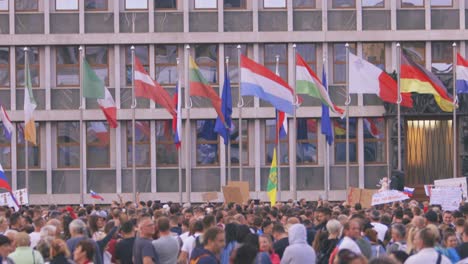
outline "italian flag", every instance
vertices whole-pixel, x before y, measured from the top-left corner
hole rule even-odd
[[[296,52],[296,92],[299,94],[306,94],[312,97],[319,99],[322,103],[330,108],[334,112],[342,116],[344,115],[344,110],[335,105],[331,100],[328,93],[324,87],[322,83],[317,76],[300,55]]]
[[[34,145],[36,145],[36,130],[34,116],[34,110],[36,109],[37,105],[34,98],[32,90],[32,85],[29,67],[28,63],[24,66],[26,67],[25,72],[25,80],[24,103],[24,123],[25,121],[24,128],[24,135],[25,139]]]

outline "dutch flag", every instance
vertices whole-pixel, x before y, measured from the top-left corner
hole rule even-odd
[[[459,54],[457,54],[456,76],[456,88],[457,94],[464,93],[468,93],[468,61],[467,61]]]

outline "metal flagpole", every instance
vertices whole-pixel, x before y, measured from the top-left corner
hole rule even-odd
[[[292,147],[293,147],[293,151],[294,155],[293,158],[296,158],[297,148],[297,126],[296,109],[298,102],[296,88],[296,44],[293,44],[293,63],[294,67],[293,76],[294,83],[293,85],[294,99],[296,100],[293,115],[293,128],[292,130],[294,143]],[[297,166],[295,166],[294,169],[295,170],[292,176],[293,176],[293,183],[291,187],[293,188],[294,192],[293,191],[293,196],[294,200],[297,200]]]
[[[83,143],[84,138],[83,135],[83,111],[84,107],[83,98],[83,70],[84,50],[83,46],[79,46],[80,58],[80,63],[81,61],[80,68],[80,104],[79,108],[80,112],[80,122],[79,126],[80,144],[80,204],[84,206],[84,185],[83,187],[84,181],[84,167],[83,152],[84,154],[83,148],[84,144]]]
[[[243,140],[242,142],[243,136],[242,115],[242,108],[244,104],[243,99],[241,95],[241,45],[237,45],[238,55],[238,90],[239,88],[238,95],[238,108],[239,114],[238,118],[239,122],[238,126],[239,142],[238,141],[239,147],[239,180],[243,182]]]
[[[400,84],[401,62],[401,52],[400,43],[396,43],[397,55],[397,76],[398,74],[397,83],[397,135],[397,152],[398,150],[397,157],[397,168],[400,172],[402,168],[402,164],[401,160],[402,158],[401,151],[401,103],[402,100],[401,95]]]
[[[346,190],[347,192],[349,185],[350,187],[350,181],[349,176],[350,178],[349,163],[349,111],[349,106],[351,102],[351,98],[349,92],[349,44],[347,43],[345,44],[346,50],[346,100],[345,104],[346,108],[346,175]]]
[[[456,91],[456,78],[457,52],[457,45],[455,42],[452,44],[453,48],[453,62],[452,66],[453,76],[453,102],[454,106],[453,111],[453,119],[452,123],[453,133],[453,178],[457,178],[457,125],[456,112],[458,101],[458,99]]]
[[[277,184],[278,192],[277,190],[278,196],[278,201],[281,201],[281,166],[280,143],[280,139],[279,132],[277,128],[279,119],[278,118],[278,112],[275,108],[276,117],[276,121],[275,132],[276,137],[277,157]],[[280,55],[276,55],[275,57],[276,61],[276,67],[275,71],[276,75],[280,76],[279,71],[279,61]]]
[[[191,127],[190,120],[190,116],[191,100],[190,96],[189,73],[189,60],[190,46],[186,45],[185,49],[184,58],[184,62],[186,66],[185,75],[185,105],[187,114],[186,115],[186,127],[185,125],[186,131],[185,135],[186,147],[186,184],[187,202],[190,202],[191,192],[191,153],[192,149],[189,147],[191,140],[190,135],[191,135],[190,131]]]
[[[180,125],[178,120],[181,118],[181,111],[178,111],[179,107],[181,109],[182,96],[181,93],[181,85],[180,78],[181,74],[178,74],[179,78],[178,77],[177,88],[177,117],[175,121],[176,123],[177,121],[176,128],[177,128],[175,132],[176,133],[178,133],[178,130],[181,129]],[[182,152],[181,151],[181,147],[182,146],[178,147],[178,181],[179,197],[181,205],[183,201],[182,186],[182,173],[181,156]],[[180,73],[180,59],[178,58],[176,59],[177,63],[177,69]],[[181,137],[181,134],[177,136]],[[181,140],[181,138],[178,139]]]
[[[25,185],[28,191],[29,191],[29,168],[28,147],[28,141],[25,136],[25,132],[23,130],[23,135],[25,142]],[[29,73],[30,75],[29,67],[28,62],[29,64],[28,57],[28,49],[26,46],[24,49],[24,68],[25,66],[24,73],[25,71],[24,78],[24,92],[26,93],[30,92],[28,91],[27,82],[28,82],[27,78],[30,78]],[[24,130],[26,130],[26,126],[24,126]]]
[[[231,181],[231,165],[232,167],[231,160],[231,139],[230,141],[231,128],[228,128],[228,136],[227,141],[228,139],[227,150],[227,155],[228,163],[227,161],[228,173],[228,182]],[[228,75],[229,73],[229,56],[226,56],[225,61],[226,66],[225,68],[225,72],[226,70]],[[226,80],[223,81],[226,82]]]
[[[137,193],[136,182],[136,160],[135,133],[135,111],[137,104],[135,96],[135,87],[134,83],[135,71],[135,67],[134,63],[135,59],[135,48],[132,44],[131,48],[132,68],[132,103],[131,107],[132,111],[132,189],[133,193],[134,201],[137,202],[137,196],[136,191]]]

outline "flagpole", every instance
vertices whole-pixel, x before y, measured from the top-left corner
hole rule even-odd
[[[28,62],[29,64],[28,57],[28,48],[24,46],[24,68],[25,66],[24,73],[24,91],[25,93],[29,92],[27,85],[30,72]],[[29,189],[29,170],[28,145],[28,141],[25,136],[25,134],[23,131],[23,135],[25,139],[25,185],[27,189],[28,191]],[[26,131],[26,125],[24,128],[25,128]],[[26,109],[23,110],[26,111]]]
[[[238,96],[238,108],[239,114],[238,118],[239,122],[238,126],[239,140],[239,180],[242,181],[243,179],[243,140],[242,142],[243,136],[242,115],[243,99],[241,95],[241,45],[237,45],[238,55],[238,89],[239,87]]]
[[[297,126],[296,109],[298,102],[296,88],[296,44],[293,44],[293,63],[294,67],[293,76],[294,83],[293,84],[294,99],[296,100],[293,115],[293,128],[292,130],[294,142],[293,147],[294,158],[296,158],[297,148]],[[293,181],[292,181],[293,195],[294,200],[297,200],[297,161],[295,161],[296,166],[294,166]],[[291,163],[291,159],[289,159],[290,161]]]
[[[135,59],[135,48],[132,44],[131,48],[132,66],[132,106],[131,104],[132,112],[132,189],[133,193],[134,201],[137,202],[136,187],[136,160],[135,128],[135,109],[137,105],[135,95],[135,87],[134,83],[135,71],[135,67],[134,63]]]
[[[83,46],[79,46],[80,58],[80,104],[79,108],[80,112],[79,128],[80,142],[80,205],[84,205],[84,190],[83,186],[84,180],[84,174],[83,145],[83,139],[84,141],[83,132],[83,107],[84,109],[83,102],[83,67],[84,51]]]
[[[276,137],[277,157],[277,189],[278,189],[277,193],[278,201],[281,201],[281,167],[280,142],[280,138],[278,129],[278,112],[275,108],[276,117],[276,121],[275,132]],[[276,55],[275,57],[276,61],[276,75],[280,76],[279,71],[279,61],[280,55]]]
[[[458,101],[458,99],[456,91],[456,78],[457,52],[457,45],[455,42],[452,44],[453,50],[453,62],[452,66],[453,76],[453,105],[454,103],[453,112],[453,119],[452,123],[453,133],[453,178],[457,178],[457,125],[456,112]]]
[[[401,105],[402,98],[401,97],[400,83],[401,63],[401,52],[400,43],[396,43],[397,55],[397,71],[398,69],[397,76],[398,74],[397,83],[397,135],[397,152],[398,150],[397,159],[397,168],[400,172],[401,171],[402,167],[401,161],[402,157],[401,152]]]
[[[346,99],[345,103],[346,109],[346,169],[346,175],[346,193],[348,189],[348,188],[350,184],[350,179],[349,156],[349,106],[351,102],[351,98],[349,92],[349,44],[347,43],[345,44],[346,50]]]
[[[186,146],[191,145],[190,144],[191,140],[190,135],[191,135],[190,130],[191,127],[190,122],[190,115],[191,101],[190,97],[189,66],[189,60],[190,46],[187,44],[185,48],[186,50],[184,54],[184,61],[187,68],[185,72],[185,105],[187,113],[186,114],[186,127],[185,125],[186,131],[185,136]],[[191,147],[186,147],[186,184],[187,202],[191,203],[190,202],[191,192]]]
[[[230,141],[231,128],[228,128],[228,136],[227,141],[228,139],[227,150],[227,155],[228,163],[227,161],[228,173],[228,182],[231,181],[231,166],[232,168],[231,159],[231,139]],[[229,56],[227,56],[225,58],[225,62],[226,66],[225,68],[226,74],[229,74]],[[226,82],[226,80],[223,81]]]
[[[178,155],[178,183],[180,205],[183,201],[182,184],[182,177],[181,152],[181,147],[180,145],[177,149]],[[177,108],[178,110],[180,106],[181,108],[181,101],[182,103],[181,96],[182,98],[181,91],[180,74],[178,74],[179,77],[177,83]],[[178,120],[182,117],[177,116],[175,122],[177,122],[176,127],[175,125],[176,129],[175,133],[178,133],[178,130],[182,128],[179,127]],[[177,65],[177,69],[179,72],[180,68],[180,59],[178,58],[176,59]],[[175,110],[177,111],[177,115],[181,115],[181,111]],[[181,137],[181,134],[177,136]],[[179,140],[181,140],[180,137]]]

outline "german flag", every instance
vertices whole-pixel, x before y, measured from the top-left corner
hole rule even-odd
[[[450,112],[454,110],[454,106],[452,98],[448,95],[446,87],[443,84],[434,74],[415,62],[405,55],[404,49],[401,55],[400,78],[400,85],[401,93],[410,92],[425,94],[432,94],[441,110],[446,112]]]

